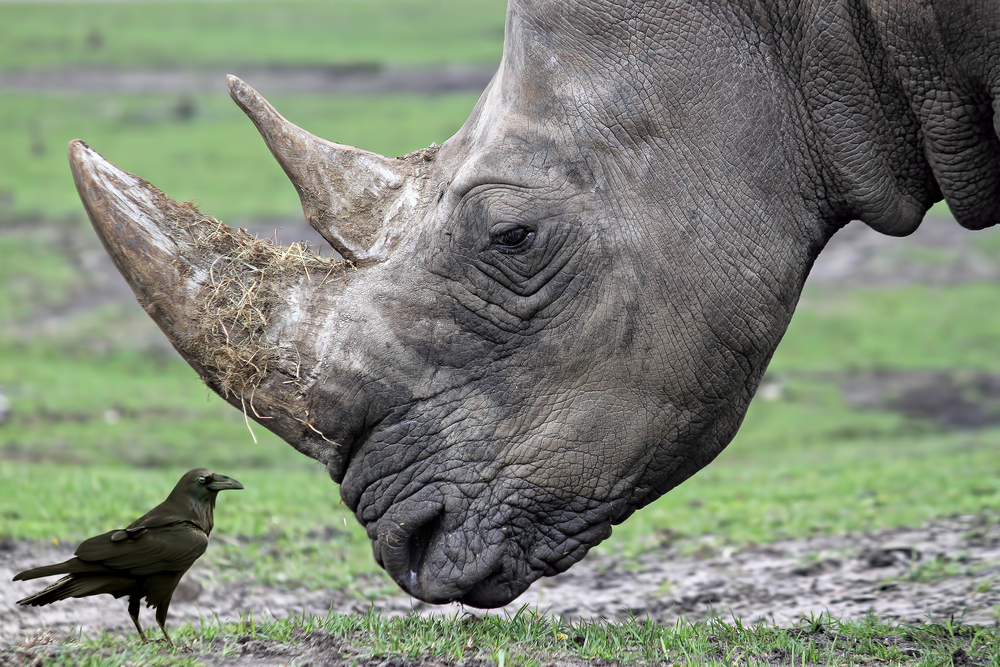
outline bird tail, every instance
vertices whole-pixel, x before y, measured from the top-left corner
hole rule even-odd
[[[87,563],[82,561],[77,558],[72,558],[64,562],[30,569],[19,573],[13,577],[13,581],[29,580],[59,574],[83,573],[92,572],[107,572],[109,568],[98,563]]]
[[[107,593],[120,597],[123,590],[129,588],[133,582],[129,578],[70,574],[37,593],[18,601],[17,605],[28,606],[41,606],[72,597],[83,597],[100,594]]]
[[[34,568],[19,573],[13,577],[13,581],[27,580],[59,574],[66,574],[72,571],[71,565],[75,559],[71,559],[64,562],[51,565]]]

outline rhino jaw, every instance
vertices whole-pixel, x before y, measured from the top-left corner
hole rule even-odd
[[[505,522],[509,515],[497,505],[497,516],[481,516],[471,520],[473,527],[468,525],[469,518],[450,516],[445,509],[446,501],[436,488],[428,487],[401,502],[395,504],[381,517],[366,527],[372,541],[375,559],[405,592],[428,603],[439,604],[458,602],[479,608],[496,608],[510,603],[523,593],[539,578],[563,572],[584,557],[591,547],[611,535],[611,519],[602,520],[565,539],[557,548],[540,544],[530,535],[519,535],[517,522]],[[525,544],[533,544],[528,553],[521,552]]]

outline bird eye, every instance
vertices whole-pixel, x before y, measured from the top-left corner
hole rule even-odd
[[[492,241],[502,251],[508,252],[518,250],[527,245],[534,236],[534,231],[525,227],[515,227],[501,232],[493,236]]]
[[[198,483],[203,485],[206,484],[207,480],[208,479],[204,476],[202,476],[197,479]]]

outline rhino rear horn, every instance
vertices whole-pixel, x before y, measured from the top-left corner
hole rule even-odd
[[[328,141],[309,133],[286,120],[255,90],[237,77],[230,75],[228,81],[231,96],[256,126],[265,142],[299,193],[306,219],[344,258],[359,264],[382,261],[386,258],[421,206],[425,166],[433,160],[436,149],[426,149],[402,158],[389,158],[353,147]]]

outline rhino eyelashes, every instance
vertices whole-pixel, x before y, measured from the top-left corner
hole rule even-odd
[[[512,254],[524,252],[531,248],[536,235],[534,230],[528,228],[523,226],[518,226],[496,233],[491,240],[491,244],[497,248],[500,252],[507,254]]]

